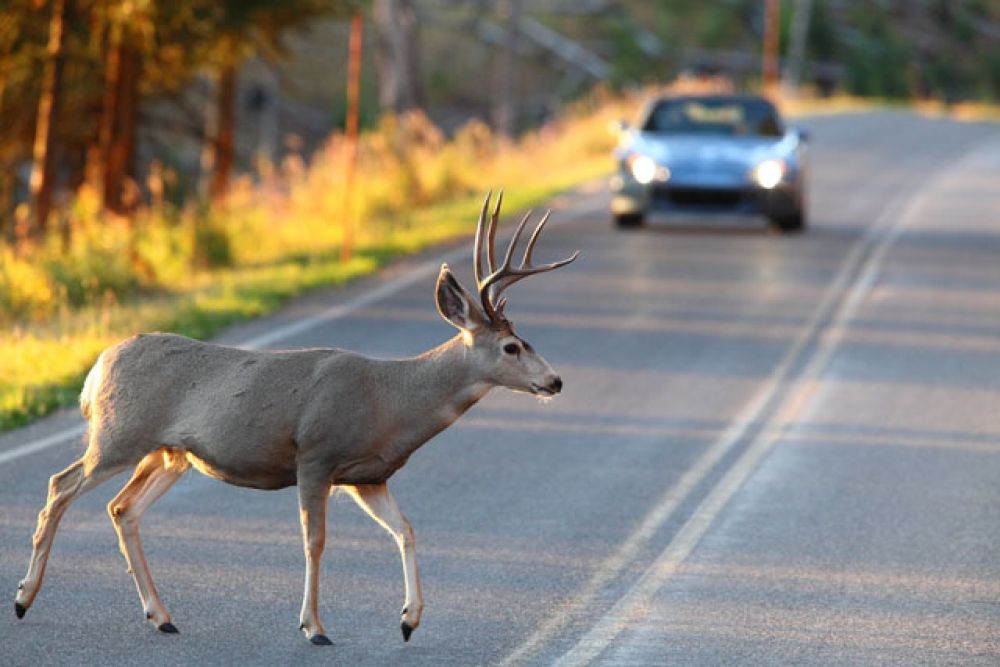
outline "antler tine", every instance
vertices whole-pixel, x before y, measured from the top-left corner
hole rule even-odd
[[[500,294],[511,285],[528,276],[550,271],[570,263],[579,257],[579,251],[565,259],[536,267],[531,265],[533,251],[542,229],[550,217],[550,212],[546,213],[533,232],[530,238],[519,267],[515,268],[511,266],[513,256],[526,224],[531,215],[530,211],[522,219],[515,231],[501,266],[493,271],[479,283],[480,294],[486,314],[493,319],[502,318],[503,307],[506,303],[506,298],[500,298]]]
[[[543,228],[549,219],[551,213],[551,209],[548,209],[535,229],[531,237],[530,238],[523,257],[520,268],[524,268],[530,266],[534,246]]]
[[[505,256],[504,262],[501,268],[506,269],[510,268],[512,258],[525,226],[533,212],[532,210],[529,210],[523,217],[514,233]]]
[[[497,289],[497,285],[501,283],[504,277],[514,270],[511,266],[512,259],[517,246],[526,224],[533,212],[530,209],[523,217],[515,231],[505,254],[504,261],[499,269],[493,271],[487,280],[490,284],[490,294],[492,303],[498,295],[500,290]]]
[[[500,322],[504,320],[503,311],[508,299],[499,297],[505,289],[525,277],[554,270],[572,262],[580,255],[579,250],[566,259],[535,267],[531,263],[534,249],[542,230],[550,218],[551,211],[547,211],[531,234],[520,264],[517,268],[512,267],[512,260],[526,225],[532,214],[531,210],[524,215],[514,232],[501,265],[497,268],[495,248],[495,241],[503,193],[500,189],[492,214],[486,219],[492,192],[487,193],[479,219],[475,239],[475,256],[474,267],[478,290],[484,313],[493,322]],[[482,247],[485,236],[486,242],[486,256],[489,275],[483,275]]]
[[[477,283],[479,283],[483,280],[482,261],[482,246],[484,229],[483,228],[486,221],[486,217],[490,201],[492,194],[492,190],[487,192],[477,225],[474,244],[474,270]],[[493,269],[491,264],[488,270],[492,273]]]
[[[529,276],[551,271],[566,265],[574,261],[578,258],[580,251],[576,251],[573,255],[565,259],[536,267],[529,267],[522,269],[511,269],[506,275],[498,276],[497,280],[493,282],[492,296],[495,298],[510,286],[523,279]]]
[[[503,195],[503,190],[498,190],[498,195],[493,213],[490,220],[487,249],[488,257],[488,269],[490,273],[496,272],[495,244],[495,239]]]

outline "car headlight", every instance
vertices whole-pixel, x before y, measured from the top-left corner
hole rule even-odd
[[[640,154],[633,154],[627,158],[626,164],[634,179],[639,183],[645,185],[655,180],[662,182],[669,180],[671,176],[670,170],[665,166],[657,165],[655,161],[648,156]]]
[[[758,164],[754,169],[752,173],[753,180],[761,187],[765,189],[772,189],[780,183],[784,176],[786,168],[784,161],[777,159],[768,159]]]
[[[636,181],[644,185],[649,183],[655,178],[657,171],[657,166],[653,159],[648,156],[639,154],[631,156],[628,160],[628,167]]]

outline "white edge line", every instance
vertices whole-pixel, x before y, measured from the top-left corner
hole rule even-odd
[[[68,428],[0,453],[0,465],[2,465],[20,458],[43,450],[71,439],[82,436],[86,430],[85,424],[79,424],[75,426]]]
[[[252,338],[235,347],[249,350],[260,349],[276,342],[304,332],[323,323],[339,319],[390,296],[433,274],[442,263],[469,252],[467,244],[463,244],[431,259],[424,261],[401,275],[367,291],[347,301],[330,307],[312,316],[293,322]],[[0,452],[0,466],[81,436],[86,432],[86,424],[80,424]],[[550,222],[549,226],[561,226],[579,218],[588,209],[574,211],[567,207],[566,215]],[[508,228],[507,235],[512,231]]]

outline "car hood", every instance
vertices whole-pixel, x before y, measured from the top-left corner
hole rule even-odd
[[[719,169],[727,171],[731,169],[748,170],[761,161],[770,157],[781,156],[782,139],[770,137],[725,137],[672,135],[668,137],[644,134],[638,137],[633,148],[653,158],[657,163],[667,166],[675,171],[693,168],[708,170]]]

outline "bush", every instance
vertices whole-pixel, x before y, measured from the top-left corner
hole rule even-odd
[[[84,244],[80,243],[68,254],[49,253],[43,260],[43,265],[55,287],[71,307],[78,307],[95,304],[111,295],[118,301],[125,300],[137,290],[141,282],[134,270],[127,244]]]
[[[17,256],[11,248],[0,245],[0,303],[0,322],[21,319],[38,319],[52,312],[56,306],[56,294],[49,276],[42,267],[26,258]]]
[[[231,266],[233,262],[233,255],[229,235],[225,226],[217,223],[209,217],[199,219],[193,226],[194,251],[193,256],[195,264],[201,268],[210,269]]]

